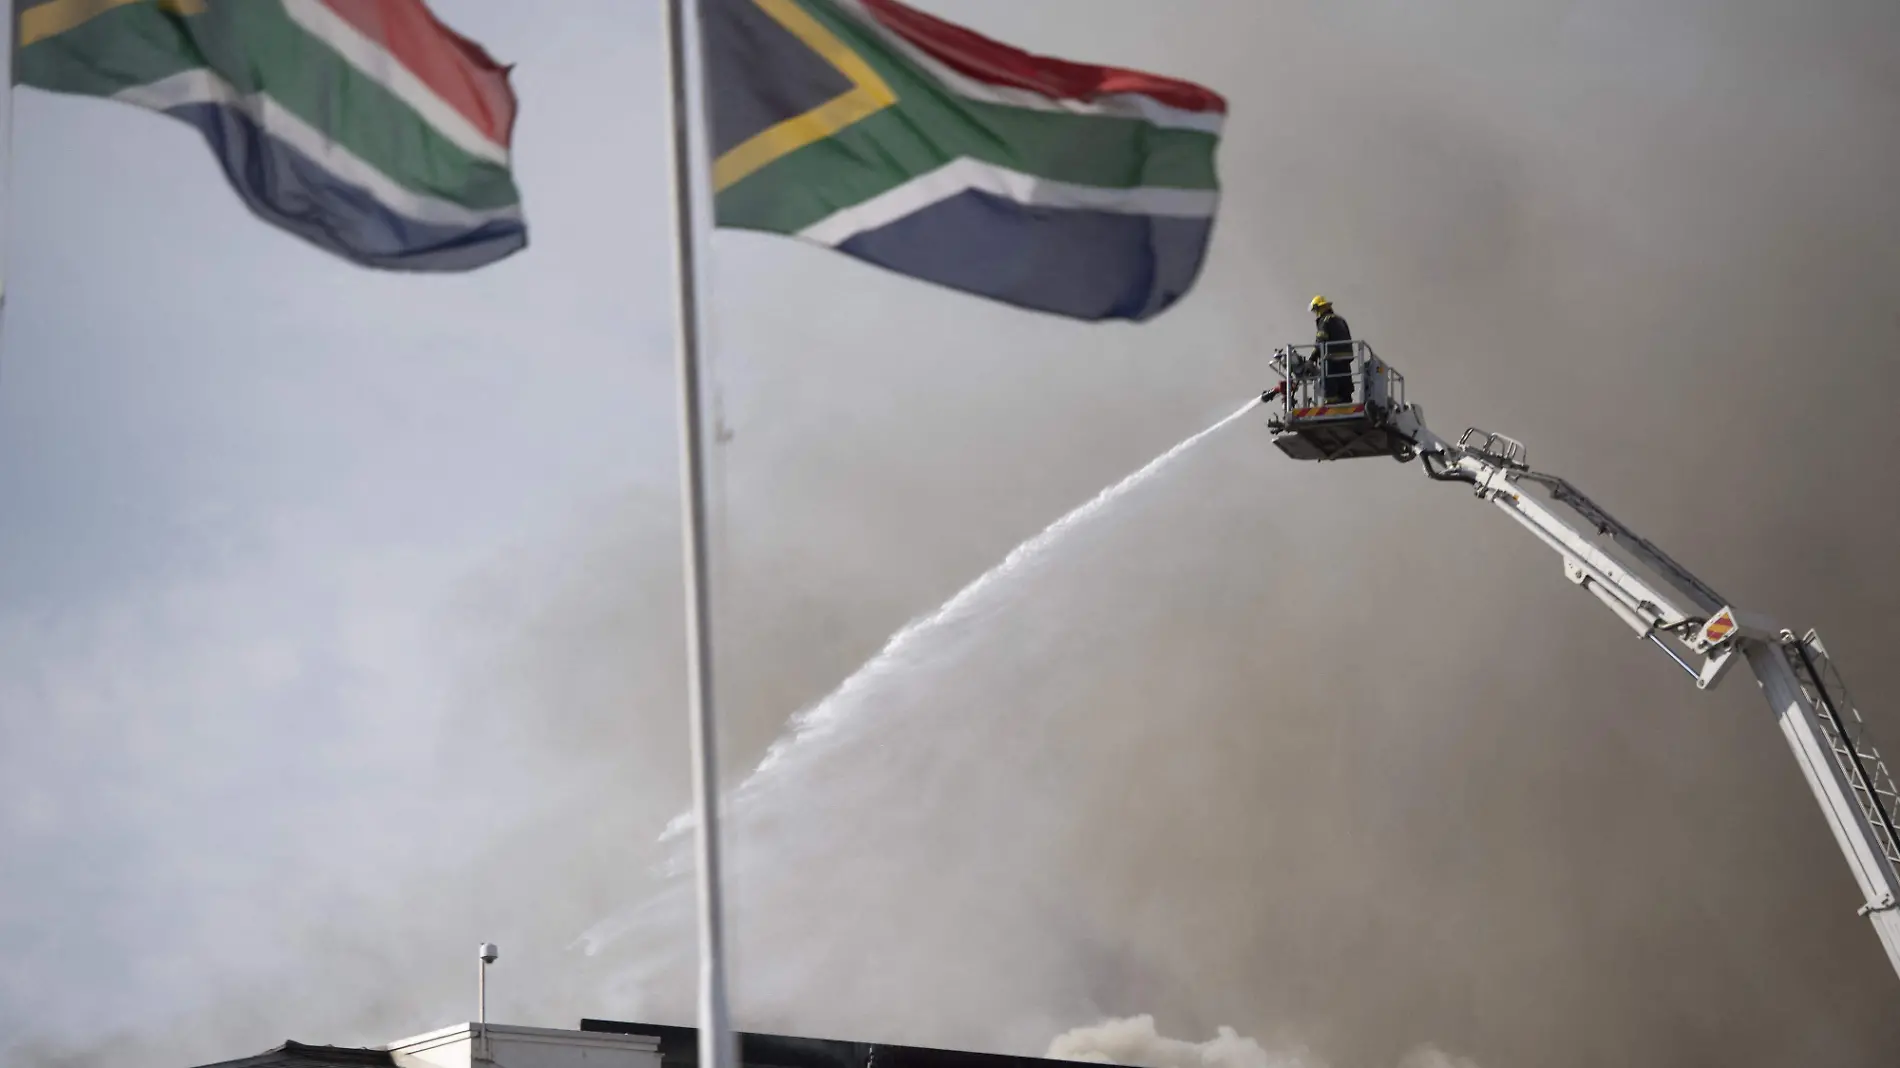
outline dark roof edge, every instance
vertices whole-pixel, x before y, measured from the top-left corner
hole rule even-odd
[[[289,1068],[293,1066],[310,1066],[314,1068],[325,1068],[351,1066],[390,1066],[394,1063],[390,1053],[383,1049],[315,1045],[286,1040],[283,1044],[256,1055],[204,1065],[200,1068]]]
[[[871,1061],[894,1068],[1046,1068],[1051,1065],[1070,1065],[1074,1062],[1042,1058],[846,1040],[737,1031],[735,1036],[741,1047],[741,1058],[749,1068],[756,1064],[773,1068],[836,1068],[844,1064],[856,1068],[869,1068]],[[697,1064],[697,1028],[693,1026],[644,1024],[635,1022],[582,1018],[579,1030],[589,1032],[651,1035],[661,1039],[667,1068],[680,1064]]]

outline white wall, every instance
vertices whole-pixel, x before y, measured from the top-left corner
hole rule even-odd
[[[656,1037],[520,1027],[488,1024],[485,1055],[479,1025],[463,1023],[445,1029],[392,1042],[387,1046],[398,1068],[480,1068],[486,1064],[498,1068],[659,1068],[660,1062]]]

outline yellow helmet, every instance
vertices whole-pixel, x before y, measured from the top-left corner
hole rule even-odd
[[[1330,308],[1332,303],[1328,298],[1322,295],[1318,295],[1313,298],[1309,306],[1309,311],[1317,311],[1323,308]]]

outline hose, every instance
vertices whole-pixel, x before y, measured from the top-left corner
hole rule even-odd
[[[1442,457],[1442,453],[1435,451],[1420,453],[1420,461],[1428,477],[1436,481],[1461,482],[1475,485],[1478,481],[1476,477],[1460,468],[1447,464],[1443,470],[1435,468],[1432,462],[1434,458]]]

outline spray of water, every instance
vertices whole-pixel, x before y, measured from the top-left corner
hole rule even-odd
[[[1000,563],[978,577],[936,609],[907,623],[870,659],[827,696],[791,718],[786,731],[769,748],[756,767],[733,792],[730,803],[737,810],[771,791],[792,767],[811,764],[846,739],[854,726],[862,726],[863,694],[885,678],[908,670],[930,655],[932,636],[979,619],[994,606],[991,594],[1033,568],[1069,535],[1166,469],[1173,461],[1259,406],[1257,401],[1250,402],[1186,439],[1068,513],[1011,551]],[[650,916],[666,897],[663,893],[594,926],[578,942],[592,956]],[[658,840],[674,847],[658,871],[665,876],[680,876],[689,870],[693,859],[681,840],[696,822],[690,810],[673,818]]]

